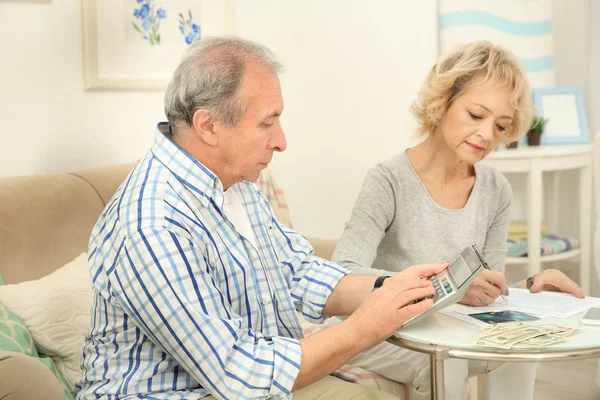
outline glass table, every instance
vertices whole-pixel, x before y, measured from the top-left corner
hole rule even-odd
[[[551,323],[564,326],[581,329],[582,332],[562,342],[543,348],[518,348],[507,350],[478,346],[471,344],[475,338],[482,335],[481,327],[467,322],[438,313],[423,320],[423,321],[405,328],[401,328],[387,341],[398,346],[430,355],[431,369],[431,392],[433,400],[444,400],[444,360],[450,358],[487,361],[514,362],[525,362],[571,360],[600,357],[600,326],[581,325],[580,320],[584,313],[579,314],[567,319],[545,318],[528,324],[540,324]]]

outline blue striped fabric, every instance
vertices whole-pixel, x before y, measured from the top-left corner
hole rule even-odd
[[[440,37],[440,50],[443,55],[457,45],[478,40],[487,40],[507,48],[517,56],[527,73],[532,87],[554,87],[554,63],[553,56],[554,50],[552,28],[552,4],[550,0],[531,1],[513,0],[491,1],[467,0],[439,0],[438,5]]]
[[[236,399],[273,397],[288,399],[300,367],[302,331],[296,309],[312,322],[322,322],[322,308],[334,286],[347,273],[342,268],[314,256],[308,240],[275,221],[268,202],[252,183],[242,182],[233,186],[248,212],[257,247],[238,234],[222,212],[223,190],[219,178],[158,131],[152,149],[131,173],[108,204],[92,232],[89,248],[89,261],[95,295],[91,319],[91,327],[83,349],[82,376],[75,388],[77,399],[198,399],[211,394],[218,398]]]
[[[522,64],[526,71],[531,72],[538,72],[553,69],[553,56],[544,56],[546,57],[532,58],[519,57],[519,60]]]
[[[509,34],[524,36],[538,36],[552,33],[552,24],[551,20],[538,21],[534,22],[517,22],[494,14],[490,12],[475,10],[463,10],[461,11],[450,12],[440,16],[440,29],[446,29],[457,26],[470,25],[476,25],[487,26]]]

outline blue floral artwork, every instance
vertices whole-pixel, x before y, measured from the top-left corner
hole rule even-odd
[[[134,0],[141,6],[133,11],[134,20],[132,22],[133,27],[138,33],[142,35],[143,39],[147,41],[152,45],[160,45],[161,41],[160,31],[159,33],[160,25],[160,21],[166,18],[167,14],[165,9],[161,8],[157,9],[155,3],[154,5],[155,0]]]
[[[182,13],[179,13],[180,18],[179,23],[179,29],[185,40],[186,44],[190,44],[197,40],[199,40],[201,36],[200,26],[193,21],[191,10],[188,10],[188,18],[186,19]]]

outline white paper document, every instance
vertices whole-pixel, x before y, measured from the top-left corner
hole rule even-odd
[[[600,306],[600,298],[590,297],[579,299],[570,294],[551,292],[531,293],[526,289],[520,289],[510,288],[510,295],[506,297],[509,302],[505,302],[499,297],[494,303],[488,306],[478,307],[466,306],[458,303],[443,309],[440,313],[447,315],[480,325],[481,321],[468,317],[468,314],[496,311],[495,312],[508,310],[513,311],[518,311],[537,316],[541,318],[567,318],[582,312],[594,306]]]

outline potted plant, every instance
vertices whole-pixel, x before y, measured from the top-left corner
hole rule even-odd
[[[527,141],[529,146],[539,146],[540,144],[541,136],[546,125],[549,119],[538,116],[534,116],[531,126],[527,133]]]

